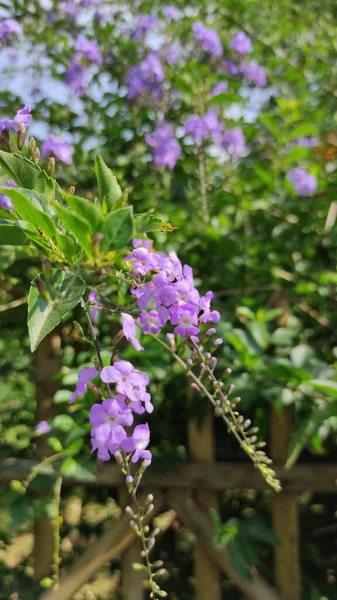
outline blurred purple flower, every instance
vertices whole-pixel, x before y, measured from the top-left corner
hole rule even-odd
[[[75,48],[76,52],[82,56],[91,63],[98,64],[96,65],[101,65],[103,61],[101,52],[99,47],[97,43],[89,40],[83,35],[79,35],[75,43]]]
[[[164,80],[164,71],[160,60],[157,54],[151,51],[147,56],[140,64],[129,69],[126,79],[128,87],[128,98],[133,99],[150,94],[153,94],[159,98],[162,96],[162,84]]]
[[[163,15],[167,20],[179,21],[182,16],[182,14],[181,10],[176,7],[172,5],[167,6],[162,9]]]
[[[253,49],[252,46],[251,40],[242,30],[233,37],[228,46],[235,51],[240,57],[246,54],[251,53]]]
[[[156,16],[142,13],[140,13],[137,17],[133,34],[131,35],[131,39],[135,41],[141,40],[146,34],[150,30],[158,25],[158,19]]]
[[[225,131],[222,138],[221,145],[231,156],[236,157],[240,157],[246,155],[246,149],[245,138],[241,128],[240,127],[236,127],[232,129]]]
[[[158,124],[153,134],[146,135],[146,141],[148,145],[154,148],[154,164],[159,167],[162,166],[167,167],[171,170],[173,169],[177,161],[181,155],[181,149],[180,145],[174,136],[173,128],[170,124],[163,122],[165,123]]]
[[[69,403],[73,403],[76,398],[85,394],[87,388],[87,384],[95,377],[99,374],[95,367],[83,367],[79,372],[75,391],[72,394],[69,399]]]
[[[224,72],[228,74],[233,76],[239,74],[240,70],[239,65],[237,65],[234,61],[226,59],[226,60],[223,61],[222,65]]]
[[[0,120],[0,132],[5,130],[10,131],[8,130],[13,130],[17,132],[19,131],[19,126],[22,125],[26,128],[28,127],[31,121],[31,105],[26,105],[16,113],[14,119],[10,120]]]
[[[89,302],[91,302],[95,304],[99,301],[99,297],[95,290],[91,289],[89,293],[88,298]],[[97,307],[94,306],[89,308],[93,322],[96,323],[98,318],[99,310]]]
[[[265,69],[261,66],[260,66],[254,61],[249,61],[251,62],[242,63],[240,67],[240,71],[248,82],[259,87],[265,87],[267,83],[267,78]]]
[[[72,164],[72,150],[70,144],[66,141],[56,137],[56,136],[50,134],[43,142],[41,146],[41,158],[45,158],[51,156],[67,164]]]
[[[207,27],[201,22],[197,22],[193,24],[193,30],[196,43],[201,46],[204,51],[215,57],[220,57],[222,54],[222,47],[219,35],[215,29]]]
[[[23,29],[20,23],[14,19],[8,18],[0,23],[0,41],[5,42],[10,41],[13,36],[23,36]]]
[[[46,420],[43,420],[39,422],[36,427],[36,433],[41,435],[49,433],[51,429],[51,427]]]
[[[87,88],[88,84],[87,75],[85,67],[79,62],[79,58],[75,56],[71,60],[67,69],[65,77],[65,81],[74,92],[79,96],[83,96]]]
[[[295,140],[294,139],[294,144],[297,146],[305,148],[312,148],[316,147],[319,143],[319,137],[313,136],[302,136],[304,137],[300,137]]]
[[[126,339],[130,341],[135,349],[135,350],[140,351],[145,350],[141,345],[136,336],[136,327],[134,318],[130,315],[126,313],[121,313],[122,321],[123,333]]]
[[[296,193],[300,196],[306,196],[311,195],[315,193],[317,189],[317,181],[316,177],[307,172],[306,170],[300,167],[295,167],[288,172],[286,177],[288,181],[292,183],[295,189]]]
[[[2,192],[0,195],[0,208],[5,210],[12,211],[14,207],[10,198],[4,194]],[[18,187],[16,183],[13,180],[9,179],[1,186],[11,188],[16,188]]]
[[[222,124],[219,122],[216,109],[211,109],[202,117],[192,117],[186,122],[185,127],[185,133],[190,134],[195,142],[203,140],[209,135],[216,144],[219,140],[219,136],[221,135],[222,128]]]
[[[226,81],[221,81],[210,90],[210,96],[213,97],[215,96],[226,92],[228,88],[228,85]]]
[[[126,439],[122,443],[122,447],[125,452],[129,453],[134,452],[131,460],[133,463],[137,462],[140,458],[148,462],[146,464],[150,464],[152,457],[152,455],[150,451],[146,449],[150,441],[150,430],[147,424],[136,426],[133,433],[131,437]]]

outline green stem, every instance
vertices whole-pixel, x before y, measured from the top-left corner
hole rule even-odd
[[[54,494],[55,518],[53,521],[54,549],[53,554],[53,571],[54,589],[57,589],[59,584],[59,571],[61,559],[60,558],[60,527],[61,523],[60,508],[61,495],[62,481],[62,476],[59,476],[56,481],[54,489]]]

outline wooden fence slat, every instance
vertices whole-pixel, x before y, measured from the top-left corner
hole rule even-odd
[[[280,542],[274,549],[274,565],[276,584],[283,600],[301,600],[301,580],[298,513],[297,502],[297,494],[290,491],[282,491],[273,497],[272,507],[273,525],[274,531]],[[281,412],[272,409],[270,424],[271,446],[271,456],[276,464],[284,463],[287,458],[288,446],[291,435],[293,418],[292,409],[288,407]]]
[[[217,564],[204,549],[203,546],[197,543],[195,551],[194,569],[196,584],[196,600],[221,600],[221,581],[222,577],[221,570]],[[213,412],[209,411],[200,424],[195,418],[188,422],[188,441],[189,453],[193,461],[210,463],[214,462],[215,457],[214,444],[213,419]],[[207,512],[211,507],[218,510],[218,501],[217,492],[213,490],[204,488],[196,490],[195,497],[198,504]]]
[[[45,337],[39,345],[36,351],[35,360],[36,404],[36,424],[43,420],[49,421],[56,413],[53,397],[59,386],[59,384],[53,380],[54,376],[58,373],[61,367],[60,357],[58,356],[61,345],[61,339],[57,332],[54,331]],[[37,582],[51,574],[53,565],[54,539],[53,523],[51,519],[47,517],[34,518],[34,548],[33,552],[34,568],[34,578]],[[51,455],[53,451],[48,443],[46,434],[36,438],[36,455],[39,460]]]
[[[225,463],[202,463],[190,462],[176,467],[174,472],[158,471],[146,471],[142,480],[141,487],[149,487],[167,489],[172,487],[176,488],[193,489],[208,488],[216,490],[248,489],[265,490],[270,488],[259,472],[249,462]],[[297,463],[290,470],[286,470],[282,465],[273,465],[277,477],[281,482],[283,490],[299,493],[303,491],[321,492],[337,494],[337,463]],[[97,465],[97,479],[82,477],[76,479],[69,477],[63,477],[63,485],[68,487],[82,485],[88,488],[97,488],[112,489],[120,487],[124,482],[125,478],[116,464],[110,463],[108,464]],[[33,467],[37,465],[39,461],[32,459],[7,458],[0,460],[0,485],[15,479],[25,480]],[[51,475],[55,472],[52,466],[45,466],[41,469],[41,473]]]

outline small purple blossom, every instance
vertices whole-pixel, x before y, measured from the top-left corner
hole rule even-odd
[[[302,136],[304,137],[300,137],[295,140],[294,139],[294,144],[297,146],[305,148],[312,148],[316,147],[319,143],[319,138],[315,136]]]
[[[103,61],[101,52],[99,47],[97,43],[93,41],[88,40],[85,36],[79,35],[75,43],[75,48],[76,52],[86,59],[88,62],[96,64],[101,65]]]
[[[5,210],[12,211],[14,207],[10,198],[4,194],[0,192],[0,208]],[[11,188],[16,188],[18,187],[16,183],[13,180],[10,179],[1,186]]]
[[[113,366],[104,367],[101,372],[101,380],[105,383],[115,383],[117,392],[124,395],[132,401],[137,402],[144,399],[143,398],[146,391],[146,386],[149,382],[148,376],[144,373],[135,369],[129,361],[124,360],[120,360],[115,362]]]
[[[70,144],[66,141],[59,138],[51,134],[43,141],[41,148],[41,158],[45,158],[51,156],[67,164],[72,164],[72,150]]]
[[[162,11],[163,12],[163,16],[168,20],[176,21],[180,20],[182,16],[182,12],[176,7],[172,5],[167,5],[169,6],[164,7]]]
[[[216,58],[222,56],[222,47],[219,35],[215,29],[207,27],[201,22],[197,22],[193,24],[193,30],[196,43],[201,46],[203,50],[211,55]]]
[[[292,183],[295,189],[296,193],[300,196],[307,196],[311,195],[315,193],[317,189],[317,181],[316,177],[307,172],[306,170],[300,167],[296,167],[289,171],[286,177],[288,181]]]
[[[222,138],[221,144],[224,149],[233,157],[240,157],[246,155],[246,149],[245,138],[241,128],[240,127],[236,127],[232,129],[225,131]]]
[[[76,389],[70,397],[69,399],[69,403],[73,403],[76,398],[84,395],[87,389],[88,382],[98,375],[98,372],[95,367],[83,367],[79,372],[78,377],[78,381],[76,385]]]
[[[252,84],[259,87],[265,87],[267,83],[267,77],[265,69],[261,66],[260,66],[254,61],[249,61],[251,62],[242,63],[240,67],[240,71],[243,75],[246,80],[247,81]]]
[[[133,251],[125,257],[125,262],[132,262],[132,274],[137,277],[141,275],[144,276],[150,271],[154,269],[157,266],[155,254],[149,251],[149,249],[145,247],[135,247]]]
[[[96,404],[92,406],[90,413],[90,421],[92,425],[91,437],[92,449],[98,451],[98,458],[105,461],[110,459],[110,454],[113,454],[120,449],[123,441],[127,436],[124,426],[131,426],[133,422],[133,417],[131,409],[127,407],[122,396],[117,396],[112,398],[104,400],[101,404]]]
[[[151,463],[152,455],[150,451],[146,449],[149,444],[150,440],[150,432],[148,424],[136,426],[133,433],[131,437],[126,439],[122,443],[122,448],[125,452],[129,453],[133,452],[134,453],[131,460],[135,464],[140,458],[144,460],[149,464]]]
[[[226,92],[228,88],[228,85],[226,81],[221,81],[211,89],[210,94],[211,97],[213,97]]]
[[[88,86],[88,82],[86,70],[79,60],[76,56],[71,59],[65,76],[65,80],[68,86],[79,96],[83,96]]]
[[[19,132],[20,126],[24,126],[26,129],[30,125],[31,119],[31,105],[26,105],[16,113],[14,119],[10,120],[0,120],[0,132],[7,130],[7,131],[12,130]]]
[[[172,325],[176,325],[173,332],[184,337],[195,335],[199,333],[198,322],[198,311],[196,306],[190,303],[179,306],[172,306],[169,312]]]
[[[8,18],[0,23],[0,41],[5,42],[10,41],[13,36],[23,36],[23,30],[21,25],[18,21],[14,19]]]
[[[239,64],[238,66],[234,61],[227,59],[223,61],[222,66],[225,73],[232,76],[238,75],[240,72]]]
[[[239,56],[243,56],[246,54],[251,53],[253,49],[251,40],[242,30],[233,37],[228,46],[235,51]]]
[[[134,318],[130,315],[126,313],[121,313],[122,320],[123,326],[123,333],[127,340],[129,340],[137,351],[141,351],[145,349],[141,345],[136,336],[136,327]]]
[[[41,435],[49,433],[51,429],[51,427],[46,420],[43,420],[39,422],[36,427],[36,433]]]
[[[177,161],[181,155],[181,147],[177,140],[175,139],[173,129],[171,125],[167,123],[160,123],[155,129],[154,133],[146,135],[146,140],[147,144],[155,149],[154,154],[154,162],[156,166],[161,167],[161,166],[166,167],[172,171]]]
[[[94,289],[91,289],[89,293],[88,298],[89,302],[95,304],[99,301],[99,297],[97,293]],[[99,309],[97,307],[93,306],[89,308],[91,315],[91,316],[94,323],[96,323],[98,318],[99,313]]]
[[[166,324],[168,319],[168,310],[164,307],[159,310],[151,310],[147,312],[143,311],[141,313],[138,320],[144,334],[152,333],[157,335]]]
[[[192,117],[186,122],[185,127],[185,133],[190,134],[195,142],[198,142],[203,140],[209,136],[216,142],[218,140],[222,130],[222,124],[219,122],[216,109],[211,109],[202,117]]]
[[[199,320],[203,323],[209,323],[207,322],[217,323],[220,319],[220,313],[215,310],[211,310],[210,306],[214,295],[212,291],[208,291],[205,296],[200,298],[199,306],[203,313]]]

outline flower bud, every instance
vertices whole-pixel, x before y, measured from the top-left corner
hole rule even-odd
[[[21,151],[24,145],[26,136],[26,129],[24,125],[20,123],[18,126],[17,141],[17,146],[20,151]]]
[[[48,303],[51,302],[51,298],[46,286],[46,284],[39,278],[35,280],[35,284],[38,291],[42,298],[48,302]]]
[[[52,266],[48,259],[43,257],[42,260],[42,267],[45,277],[46,281],[50,284],[53,285],[53,271]]]
[[[32,154],[32,160],[34,163],[38,163],[40,159],[40,151],[38,147],[37,146],[34,150],[34,152]]]
[[[173,333],[167,333],[166,336],[166,338],[168,341],[169,342],[171,351],[174,352],[176,351],[175,337]]]
[[[33,155],[34,151],[36,147],[36,142],[34,137],[32,135],[29,139],[28,148],[29,154],[32,155]]]
[[[119,451],[118,451],[114,454],[116,462],[120,466],[122,466],[124,462],[123,459],[122,453]]]
[[[102,398],[102,394],[100,389],[93,383],[90,380],[87,384],[87,388],[92,392],[99,398],[101,399]]]
[[[153,537],[151,537],[148,542],[147,547],[149,552],[154,546],[155,544],[155,538]]]
[[[82,328],[80,324],[76,321],[73,322],[74,328],[76,330],[80,337],[85,338],[85,336]]]
[[[75,191],[75,186],[70,186],[68,190],[68,193],[72,195],[74,195],[76,190]]]
[[[46,169],[47,173],[51,176],[53,176],[55,172],[55,158],[53,157],[49,157],[48,162],[48,164]]]
[[[97,371],[100,371],[101,370],[101,366],[99,362],[97,357],[95,357],[93,361],[95,367]]]
[[[228,388],[227,395],[229,395],[234,391],[235,387],[235,385],[234,384],[230,384]]]
[[[207,330],[205,335],[209,337],[213,336],[216,332],[216,329],[215,328],[211,328]]]

